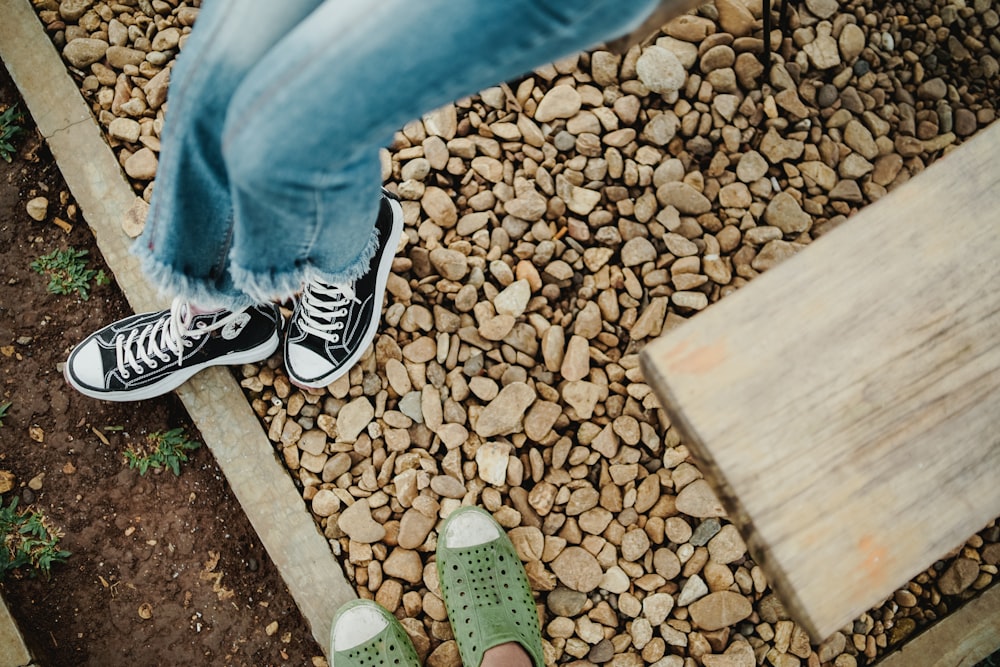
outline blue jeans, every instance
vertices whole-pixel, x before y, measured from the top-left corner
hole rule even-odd
[[[630,30],[651,10],[657,0],[237,0],[205,0],[195,27],[173,71],[160,161],[146,227],[135,248],[149,277],[163,289],[201,304],[233,309],[294,294],[307,279],[339,283],[356,279],[374,251],[374,224],[379,205],[381,173],[378,152],[406,122],[438,107]]]

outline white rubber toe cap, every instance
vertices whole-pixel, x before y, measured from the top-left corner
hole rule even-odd
[[[91,339],[75,349],[71,356],[67,374],[73,382],[95,388],[103,388],[105,384],[105,373],[99,344],[96,340]]]
[[[445,533],[442,538],[448,548],[462,548],[475,546],[491,542],[500,536],[497,526],[488,516],[475,512],[465,512],[448,523]]]
[[[332,642],[334,650],[341,651],[348,650],[369,641],[385,629],[389,622],[375,609],[367,605],[358,605],[344,612],[338,620],[333,632]]]
[[[309,380],[327,375],[334,369],[329,360],[302,346],[290,345],[286,353],[286,366],[293,378],[304,380]]]

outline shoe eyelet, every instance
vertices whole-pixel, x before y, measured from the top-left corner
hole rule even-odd
[[[122,372],[121,374],[121,378],[126,380],[130,379],[131,375],[130,373],[126,372]]]
[[[155,369],[159,366],[158,365],[155,361],[151,360],[150,360],[147,365],[150,370]]]

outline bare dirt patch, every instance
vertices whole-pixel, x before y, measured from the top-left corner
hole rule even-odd
[[[71,347],[91,331],[132,311],[115,285],[95,286],[88,300],[48,293],[47,280],[29,268],[32,261],[53,250],[71,247],[89,250],[89,267],[110,274],[94,244],[93,236],[76,209],[46,146],[26,116],[24,132],[16,138],[18,154],[12,163],[0,162],[0,403],[12,403],[0,429],[0,469],[14,474],[15,487],[1,498],[6,506],[16,494],[20,506],[34,505],[66,532],[60,546],[73,553],[66,564],[53,566],[51,579],[9,576],[0,587],[36,659],[44,665],[176,664],[307,665],[322,653],[207,448],[201,447],[182,468],[182,475],[148,473],[144,478],[124,464],[124,450],[152,433],[182,427],[192,439],[200,438],[175,395],[134,403],[106,403],[80,396],[66,386],[60,368]],[[0,68],[0,110],[16,103],[24,107],[5,69]],[[41,223],[26,214],[26,201],[41,196],[49,200],[48,214]],[[69,233],[53,222],[56,218],[72,225]]]

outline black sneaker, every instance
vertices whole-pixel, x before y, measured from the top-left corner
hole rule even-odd
[[[275,351],[279,343],[281,317],[278,308],[271,304],[258,304],[239,312],[223,310],[194,315],[186,301],[176,299],[169,310],[135,315],[122,319],[92,334],[74,348],[65,366],[64,374],[69,384],[86,396],[113,401],[131,401],[151,398],[171,391],[208,366],[249,363],[265,359]]]
[[[351,284],[334,284],[314,280],[305,286],[289,322],[284,349],[285,364],[290,380],[297,385],[309,388],[324,388],[350,370],[373,339],[379,323],[387,278],[403,229],[402,207],[398,201],[384,190],[376,227],[379,237],[379,244],[366,273]]]

